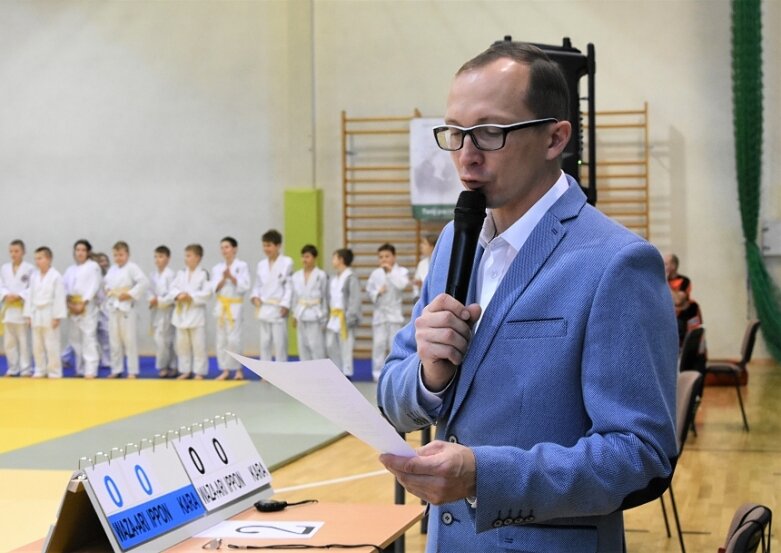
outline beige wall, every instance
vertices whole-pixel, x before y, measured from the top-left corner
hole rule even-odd
[[[652,241],[663,251],[675,251],[682,257],[682,270],[692,278],[707,324],[712,355],[734,354],[749,308],[735,182],[731,123],[729,2],[725,0],[615,1],[600,0],[514,1],[281,0],[88,2],[8,0],[0,4],[0,188],[3,208],[0,242],[20,236],[32,247],[45,243],[55,247],[55,265],[64,270],[73,240],[84,235],[105,250],[117,239],[129,240],[136,260],[148,271],[153,246],[166,241],[174,250],[177,267],[183,245],[196,240],[206,245],[206,266],[217,263],[217,242],[223,234],[234,234],[241,243],[241,255],[252,264],[260,258],[258,237],[267,227],[282,227],[282,188],[317,185],[325,190],[326,252],[341,245],[340,111],[357,116],[410,114],[415,107],[430,116],[441,115],[451,76],[461,63],[507,33],[521,40],[557,44],[567,35],[578,48],[594,42],[597,54],[597,105],[599,109],[635,108],[650,102]],[[779,116],[781,1],[763,2],[766,14],[764,212],[768,218],[781,218],[781,176]],[[256,349],[255,328],[250,323],[245,339],[248,352]],[[770,267],[781,278],[781,262],[773,259]]]

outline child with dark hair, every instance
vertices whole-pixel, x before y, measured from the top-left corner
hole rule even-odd
[[[326,273],[316,266],[318,254],[318,249],[314,245],[308,244],[301,249],[302,268],[293,274],[292,278],[293,300],[293,323],[296,329],[299,357],[302,360],[322,359],[326,357],[324,328],[328,318],[327,297],[328,278]]]
[[[326,340],[328,356],[342,371],[350,379],[353,375],[353,350],[355,338],[354,332],[360,321],[360,309],[361,305],[360,288],[357,276],[353,272],[351,268],[354,256],[352,250],[344,248],[335,251],[332,258],[332,265],[337,273],[330,279],[329,292],[330,318],[327,325]]]
[[[287,361],[287,318],[291,304],[291,293],[290,278],[292,274],[293,262],[291,258],[282,254],[282,235],[277,231],[272,229],[262,235],[262,246],[266,258],[260,261],[257,266],[255,284],[252,292],[251,301],[256,308],[256,316],[260,323],[260,360],[272,361],[272,357],[279,361]]]
[[[154,261],[156,269],[149,275],[150,287],[148,296],[151,315],[151,325],[156,349],[155,364],[159,377],[163,378],[174,377],[177,373],[177,360],[174,349],[175,332],[172,324],[173,302],[166,299],[172,286],[176,275],[169,266],[171,251],[166,245],[160,245],[154,251]]]
[[[402,307],[403,292],[409,284],[409,278],[408,269],[397,264],[395,247],[389,243],[385,243],[378,248],[378,259],[379,267],[372,272],[367,283],[366,290],[374,306],[373,319],[373,329],[372,374],[374,382],[378,379],[387,356],[390,351],[395,334],[400,330],[404,322]]]

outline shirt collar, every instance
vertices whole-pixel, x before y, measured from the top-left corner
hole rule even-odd
[[[489,209],[479,237],[479,243],[485,249],[493,239],[501,238],[506,242],[518,253],[531,233],[542,218],[553,205],[567,190],[569,186],[565,173],[561,171],[560,176],[551,188],[525,213],[507,229],[502,233],[496,236],[496,229],[491,210]]]

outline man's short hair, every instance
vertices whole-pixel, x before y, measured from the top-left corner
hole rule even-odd
[[[439,236],[437,233],[424,233],[426,234],[422,235],[422,239],[428,243],[432,247],[436,246],[437,241]]]
[[[237,248],[238,247],[238,243],[236,239],[230,236],[225,236],[227,237],[222,238],[220,242],[220,243],[224,242],[228,242],[233,248]]]
[[[52,251],[49,247],[45,246],[40,246],[42,247],[38,247],[35,251],[36,255],[38,253],[43,253],[47,258],[52,259],[53,257]]]
[[[302,247],[301,252],[302,255],[307,253],[312,255],[314,257],[318,257],[318,252],[317,247],[311,244],[306,244],[306,245]]]
[[[337,250],[333,253],[342,260],[346,267],[350,267],[353,261],[354,257],[352,250],[348,248],[342,248]]]
[[[262,235],[262,242],[268,242],[278,246],[282,243],[282,234],[275,229],[271,229]]]
[[[171,253],[169,248],[165,245],[161,245],[154,249],[154,253],[159,253],[165,255],[165,256],[170,258]]]
[[[192,252],[198,256],[200,258],[204,257],[203,256],[203,247],[199,244],[190,244],[185,247],[185,252],[189,252],[188,251]]]
[[[24,253],[26,250],[25,245],[23,241],[20,239],[15,239],[10,242],[9,246],[19,246],[22,250]]]
[[[395,247],[391,244],[386,242],[380,246],[379,247],[377,251],[379,253],[383,251],[387,251],[391,252],[391,254],[395,256],[396,255],[396,251]]]
[[[674,254],[670,254],[670,259],[673,264],[677,270],[679,267],[679,260],[678,256]]]
[[[122,250],[128,253],[129,253],[129,245],[124,241],[118,241],[112,246],[112,250],[116,251],[117,250]]]
[[[465,63],[458,71],[456,75],[475,69],[484,67],[499,59],[508,58],[530,67],[530,75],[526,97],[522,99],[535,117],[540,118],[552,117],[562,121],[569,119],[569,90],[563,72],[557,63],[553,61],[539,48],[529,43],[510,41],[501,41],[493,44],[483,52]]]
[[[90,242],[88,240],[84,239],[78,239],[74,244],[73,249],[75,250],[79,245],[83,245],[86,249],[89,254],[92,250],[92,246]]]

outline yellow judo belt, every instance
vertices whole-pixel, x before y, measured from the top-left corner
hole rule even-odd
[[[260,308],[263,304],[276,305],[281,305],[281,300],[272,298],[272,299],[265,300],[261,300],[261,306],[256,306],[255,310],[255,314],[258,318],[260,313]]]
[[[20,298],[12,301],[6,300],[3,304],[2,308],[0,308],[0,336],[4,336],[5,327],[4,320],[7,309],[14,308],[23,309],[24,301]]]
[[[176,301],[176,311],[180,316],[184,308],[189,308],[192,300],[183,300],[181,301]]]
[[[348,334],[345,313],[343,309],[335,308],[330,309],[330,316],[339,318],[340,324],[340,336],[343,340],[347,340]]]
[[[234,326],[235,322],[231,307],[233,305],[239,305],[243,302],[243,298],[229,297],[218,295],[217,299],[222,309],[219,318],[219,324],[222,325],[227,321],[232,328]]]
[[[67,298],[67,302],[68,304],[75,303],[83,303],[83,299],[82,295],[78,294],[74,294],[72,295],[68,295]],[[71,311],[70,307],[70,305],[68,310],[70,314],[74,315],[76,314]]]

